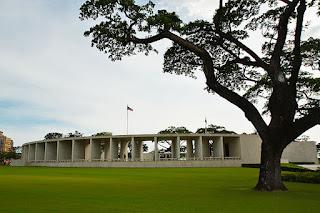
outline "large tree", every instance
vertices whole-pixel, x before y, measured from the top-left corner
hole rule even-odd
[[[280,159],[284,148],[304,132],[320,123],[320,103],[319,99],[320,81],[316,76],[316,69],[319,69],[320,39],[303,35],[307,23],[304,19],[306,10],[313,12],[318,0],[231,0],[224,2],[220,0],[220,6],[216,11],[211,21],[200,20],[184,23],[175,12],[169,12],[165,10],[155,10],[152,1],[140,6],[133,0],[88,0],[81,7],[80,19],[92,19],[100,22],[85,32],[85,36],[92,36],[92,45],[107,54],[111,60],[119,60],[126,56],[130,56],[140,52],[147,54],[152,51],[156,51],[152,44],[157,41],[164,39],[172,40],[172,45],[166,52],[164,56],[164,72],[195,77],[195,71],[201,70],[205,76],[208,91],[216,93],[241,109],[249,121],[254,125],[262,140],[261,163],[259,179],[255,189],[263,191],[286,190],[281,180]],[[255,105],[255,101],[265,99],[265,112],[269,113],[270,122],[266,122]],[[261,41],[261,51],[256,45],[252,48],[252,42]],[[249,31],[262,31],[262,37],[256,40],[257,34]]]

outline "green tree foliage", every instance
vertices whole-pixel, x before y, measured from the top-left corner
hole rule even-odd
[[[158,134],[176,134],[174,133],[181,134],[188,134],[193,132],[189,131],[186,127],[177,127],[171,126],[167,128],[167,129],[159,131]]]
[[[77,137],[83,137],[83,133],[80,132],[76,130],[74,133],[68,133],[66,137],[68,138]]]
[[[220,8],[215,11],[212,21],[198,20],[187,23],[183,22],[176,13],[163,10],[155,11],[152,1],[140,6],[133,0],[88,0],[81,6],[80,19],[92,19],[100,22],[85,32],[85,36],[92,36],[92,45],[106,53],[111,60],[119,60],[126,56],[130,56],[141,52],[147,55],[152,51],[156,51],[152,43],[164,39],[172,40],[172,45],[166,52],[164,56],[164,72],[196,78],[195,71],[202,71],[205,77],[208,91],[219,95],[242,110],[247,119],[253,124],[262,140],[261,165],[259,179],[255,189],[263,191],[286,190],[281,180],[280,159],[284,148],[305,131],[320,123],[320,80],[315,71],[320,69],[320,57],[319,38],[307,36],[305,15],[307,11],[311,14],[315,6],[319,7],[319,0],[229,0],[224,3],[220,0]],[[260,47],[260,51],[250,48],[249,44],[253,40],[251,31],[260,31],[262,35]],[[259,100],[265,100],[265,111],[271,118],[269,124],[265,121],[254,103]]]
[[[44,138],[47,140],[49,139],[53,139],[62,138],[63,134],[62,133],[52,132],[47,134],[46,134]]]
[[[143,152],[148,152],[149,146],[148,148],[147,144],[143,144],[142,148],[143,150]],[[131,154],[132,152],[132,146],[131,141],[128,145],[128,147]]]
[[[101,132],[97,133],[91,136],[112,136],[112,132]]]
[[[226,128],[222,126],[219,126],[211,124],[206,128],[201,128],[197,129],[196,133],[204,133],[206,132],[210,134],[220,133],[221,134],[236,134],[236,132],[232,131],[226,130]]]

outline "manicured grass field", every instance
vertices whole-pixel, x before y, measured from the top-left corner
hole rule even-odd
[[[91,168],[36,168],[0,167],[0,212],[122,212],[231,212],[235,213],[240,212],[320,212],[320,184],[286,183],[290,192],[279,192],[267,193],[255,192],[251,190],[257,181],[258,170],[247,168],[222,168],[154,169],[113,169]]]

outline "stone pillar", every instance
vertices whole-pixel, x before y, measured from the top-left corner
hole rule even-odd
[[[91,162],[92,160],[92,154],[91,156],[92,152],[92,138],[90,138],[89,141],[89,143],[86,142],[85,145],[85,160]]]
[[[143,141],[139,141],[138,143],[139,151],[139,157],[140,155],[139,160],[142,161],[143,161]]]
[[[214,157],[218,157],[223,159],[224,155],[223,144],[223,137],[218,137],[220,138],[215,139],[213,145],[213,153]]]
[[[120,144],[120,159],[126,161],[127,161],[128,155],[127,148],[128,150],[128,141],[121,141]]]
[[[76,143],[75,145],[75,141],[73,138],[72,143],[72,148],[71,161],[73,162],[75,159],[75,149]]]
[[[39,156],[37,156],[38,148],[38,143],[35,143],[35,155],[34,160],[37,161],[37,157]]]
[[[91,159],[96,160],[100,160],[101,158],[101,143],[98,139],[98,141],[92,140],[91,147]]]
[[[187,156],[186,157],[188,161],[190,159],[193,158],[193,146],[192,139],[188,139],[187,142]]]
[[[159,158],[158,148],[158,144],[157,137],[154,137],[154,159],[156,162]]]
[[[203,160],[202,147],[202,136],[198,136],[195,143],[195,155],[198,161],[199,160]]]
[[[57,142],[47,142],[46,155],[45,161],[46,160],[57,160]]]
[[[36,159],[35,158],[36,152],[35,153],[36,149],[35,151],[36,147],[36,144],[29,144],[29,161],[32,160],[32,161]]]
[[[131,149],[132,147],[131,154],[131,161],[135,161],[135,156],[136,158],[135,151],[135,147],[136,149],[135,144],[134,137],[131,137]]]
[[[110,161],[112,160],[111,153],[111,144],[112,138],[110,138],[108,143],[108,141],[105,142],[104,147],[104,158],[105,160]]]
[[[178,160],[180,159],[180,137],[178,136],[172,140],[171,153],[172,151],[172,158],[174,158]]]
[[[111,159],[113,160],[117,160],[118,158],[118,154],[119,148],[118,141],[114,140],[111,138],[110,137],[111,151]]]
[[[45,151],[45,143],[36,143],[35,153],[35,155],[36,153],[35,158],[37,161],[41,160],[42,162],[45,158],[44,159]]]
[[[207,138],[203,138],[202,143],[202,153],[203,157],[210,157],[209,143],[209,139]]]
[[[24,156],[23,160],[24,162],[28,162],[29,161],[28,156],[29,158],[29,145],[24,145],[26,146],[22,146],[24,147],[23,152],[24,152],[23,156]]]
[[[28,144],[28,150],[27,161],[30,161],[30,144]]]
[[[45,146],[44,151],[44,161],[48,160],[47,159],[47,142],[45,142],[44,145]]]
[[[59,157],[60,153],[59,154],[60,150],[60,147],[59,149],[60,143],[59,139],[57,142],[57,158],[56,158],[58,163],[59,159],[61,158]]]

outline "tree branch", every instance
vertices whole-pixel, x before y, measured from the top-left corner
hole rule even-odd
[[[311,112],[309,114],[299,119],[294,122],[292,127],[292,131],[290,135],[288,143],[289,143],[295,139],[309,129],[315,126],[320,124],[320,108],[313,108],[312,110],[308,110]]]
[[[301,51],[301,35],[302,31],[304,14],[306,9],[306,4],[305,0],[301,0],[298,8],[298,12],[296,26],[295,32],[294,49],[293,51],[294,55],[294,59],[293,65],[292,74],[290,78],[290,83],[292,87],[292,88],[296,90],[296,84],[298,79],[298,75],[301,67],[302,62]]]
[[[260,67],[258,63],[255,61],[251,61],[249,57],[240,58],[239,56],[232,51],[222,45],[220,45],[225,51],[232,55],[235,59],[232,61],[229,62],[239,63],[243,65],[253,66],[256,67]]]
[[[300,0],[291,0],[293,1],[287,4],[290,6],[288,6],[284,12],[284,13],[281,14],[278,26],[278,36],[271,59],[272,62],[276,69],[280,67],[280,59],[281,55],[286,39],[287,36],[289,19],[293,12],[294,12],[295,8]]]
[[[130,37],[132,38],[128,39],[134,43],[143,44],[149,44],[160,40],[166,37],[164,32],[162,32],[158,34],[150,37],[144,38]]]
[[[237,39],[234,38],[231,34],[222,32],[223,31],[217,30],[216,29],[216,33],[222,37],[223,38],[235,44],[240,48],[243,50],[253,58],[254,58],[258,66],[266,70],[267,72],[269,69],[269,65],[262,60],[256,53],[247,46]]]

